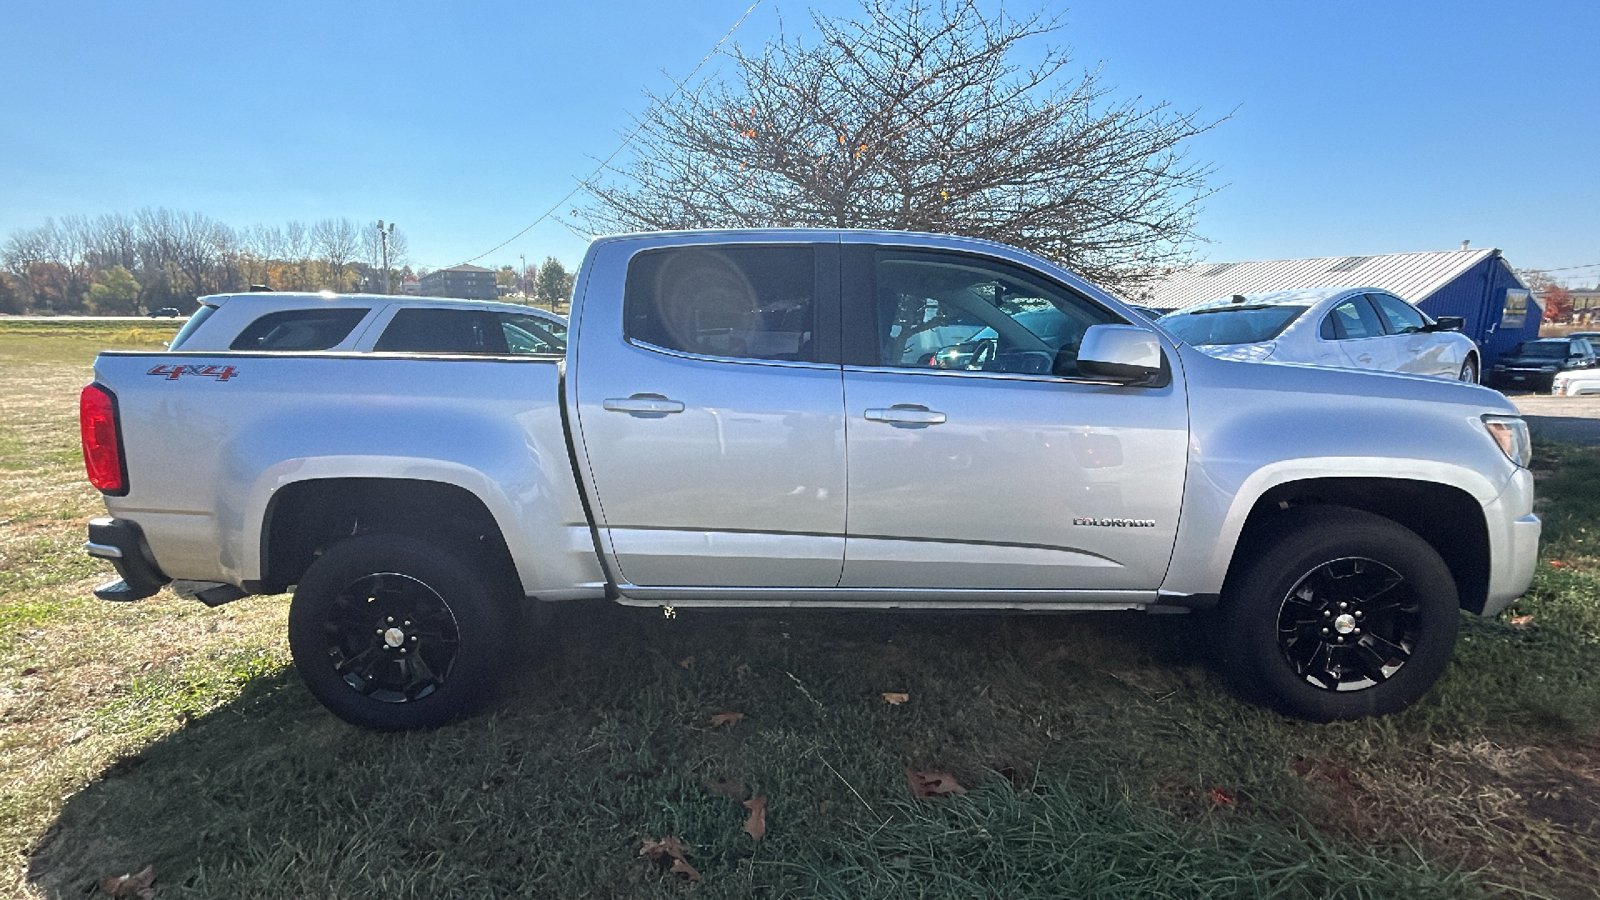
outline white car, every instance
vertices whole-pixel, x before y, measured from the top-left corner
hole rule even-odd
[[[1225,359],[1298,363],[1435,376],[1477,383],[1482,368],[1476,343],[1458,331],[1460,319],[1434,319],[1389,292],[1367,286],[1300,289],[1237,295],[1204,302],[1164,315],[1157,322],[1171,334],[1213,356]]]
[[[1551,393],[1557,396],[1600,395],[1600,370],[1585,370],[1558,372],[1553,380]]]

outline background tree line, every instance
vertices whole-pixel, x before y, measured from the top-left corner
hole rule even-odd
[[[237,229],[200,213],[144,208],[132,214],[113,213],[95,217],[71,216],[12,233],[0,247],[0,313],[138,314],[170,306],[190,313],[201,295],[244,290],[257,283],[279,290],[382,291],[382,256],[377,222],[359,225],[344,217]],[[395,230],[389,238],[390,289],[398,294],[404,277],[411,274],[405,235]]]

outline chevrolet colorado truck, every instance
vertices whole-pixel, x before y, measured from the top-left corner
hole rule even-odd
[[[1495,615],[1530,585],[1538,544],[1527,427],[1504,397],[1475,385],[1401,375],[1216,359],[1175,339],[1109,294],[1043,258],[995,243],[945,236],[845,230],[765,230],[624,235],[595,239],[577,275],[564,355],[525,344],[513,307],[280,294],[258,318],[235,297],[168,352],[103,352],[80,399],[85,464],[111,515],[90,521],[87,553],[113,563],[121,578],[96,590],[103,599],[138,600],[179,578],[208,605],[293,589],[288,640],[305,684],[337,716],[379,730],[436,726],[474,707],[494,681],[520,617],[548,602],[597,597],[642,606],[1208,611],[1226,673],[1291,714],[1319,721],[1392,712],[1420,698],[1443,672],[1462,614]]]

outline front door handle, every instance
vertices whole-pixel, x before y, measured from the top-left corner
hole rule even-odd
[[[946,422],[947,418],[943,412],[933,411],[924,406],[905,404],[898,404],[889,408],[868,408],[863,415],[869,421],[882,422],[894,425],[919,426],[937,425]]]
[[[632,395],[626,398],[608,398],[603,401],[603,410],[649,416],[663,416],[667,414],[684,412],[685,406],[684,402],[672,400],[660,394],[643,393]]]

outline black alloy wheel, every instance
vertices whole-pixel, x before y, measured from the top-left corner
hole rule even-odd
[[[1393,677],[1409,660],[1420,636],[1420,610],[1403,576],[1382,562],[1358,556],[1326,562],[1304,576],[1283,600],[1278,619],[1279,646],[1287,663],[1308,683],[1323,690],[1348,691],[1370,688]]]
[[[309,690],[332,712],[351,723],[382,731],[437,727],[479,707],[489,699],[505,657],[513,600],[510,579],[493,577],[494,568],[469,550],[395,534],[367,534],[343,540],[326,549],[300,580],[290,608],[289,635],[294,662]]]
[[[460,648],[460,635],[454,614],[435,590],[417,579],[398,573],[374,573],[354,581],[335,596],[323,628],[328,660],[350,688],[381,702],[402,703],[424,699],[446,684]]]
[[[1427,692],[1443,672],[1453,651],[1461,615],[1454,577],[1434,548],[1412,531],[1391,520],[1369,513],[1340,507],[1312,506],[1292,510],[1261,526],[1224,588],[1217,644],[1224,670],[1241,694],[1266,701],[1295,716],[1317,722],[1386,714],[1405,708]]]

